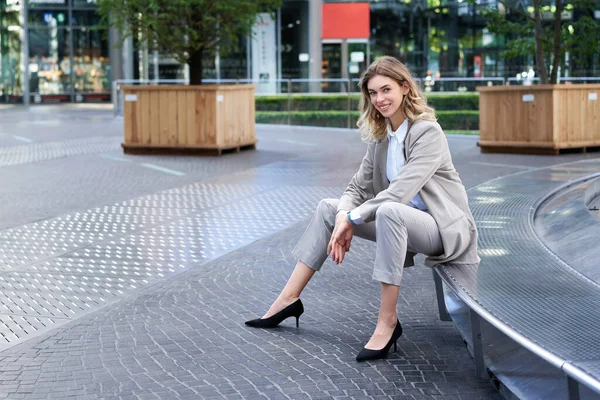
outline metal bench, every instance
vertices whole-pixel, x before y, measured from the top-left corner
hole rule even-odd
[[[444,287],[452,289],[445,294],[457,296],[469,309],[471,342],[477,374],[483,377],[487,373],[484,361],[484,340],[481,329],[482,319],[522,346],[564,373],[569,399],[580,399],[580,385],[587,387],[586,391],[600,394],[600,285],[561,259],[540,240],[534,226],[534,216],[542,203],[571,186],[600,176],[600,160],[590,160],[522,172],[488,182],[469,190],[470,205],[478,227],[481,262],[479,266],[437,265],[434,269],[434,277],[441,320],[451,320],[445,302]],[[595,243],[600,243],[600,221],[595,224],[587,224],[587,229],[595,231]],[[586,205],[582,197],[581,208]],[[600,270],[600,259],[596,264]],[[562,219],[571,217],[563,214]]]

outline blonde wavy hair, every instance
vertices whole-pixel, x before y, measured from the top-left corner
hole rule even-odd
[[[405,116],[409,121],[424,120],[437,121],[435,110],[427,104],[427,100],[414,80],[410,71],[405,65],[394,57],[384,56],[371,64],[361,77],[359,84],[362,93],[359,108],[361,115],[357,123],[359,129],[363,140],[371,141],[384,139],[387,134],[386,120],[373,105],[369,94],[368,83],[371,78],[376,75],[380,75],[393,79],[401,86],[406,85],[409,89],[408,93],[404,96],[401,106]]]

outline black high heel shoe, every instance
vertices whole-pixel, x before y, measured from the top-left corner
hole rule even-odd
[[[303,305],[300,299],[299,299],[294,302],[275,314],[268,318],[262,319],[262,318],[246,321],[245,324],[252,327],[261,328],[274,328],[278,326],[282,321],[290,317],[296,317],[296,326],[299,327],[299,318],[304,311]]]
[[[363,348],[356,357],[356,361],[360,362],[365,361],[381,359],[386,358],[388,354],[390,348],[393,343],[394,345],[394,352],[398,351],[397,350],[396,341],[402,334],[402,328],[400,322],[398,320],[391,337],[387,344],[383,348],[379,350],[374,350]]]

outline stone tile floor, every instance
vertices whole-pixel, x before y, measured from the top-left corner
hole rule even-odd
[[[371,333],[376,320],[380,288],[370,278],[373,253],[373,244],[358,239],[348,259],[340,267],[329,263],[308,287],[303,297],[306,309],[298,329],[289,321],[276,330],[263,331],[244,327],[243,322],[264,312],[286,280],[295,262],[289,254],[320,197],[338,197],[360,163],[365,148],[356,132],[347,130],[258,125],[258,150],[216,157],[130,156],[121,153],[122,120],[113,119],[109,110],[65,106],[0,109],[0,340],[0,398],[52,398],[223,398],[316,399],[320,398],[493,399],[500,397],[490,382],[475,378],[473,363],[454,324],[438,321],[431,272],[421,265],[406,270],[398,308],[405,332],[399,343],[399,351],[383,361],[358,365],[353,359]],[[480,154],[474,137],[448,137],[464,185],[470,187],[505,174],[596,156],[592,155],[534,156]]]

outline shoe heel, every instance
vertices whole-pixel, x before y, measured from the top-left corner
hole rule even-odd
[[[269,317],[264,319],[260,318],[244,322],[245,324],[252,327],[263,328],[274,328],[278,326],[281,322],[290,317],[296,317],[296,326],[299,327],[299,318],[304,311],[303,305],[300,299],[299,299],[294,302],[275,314]]]

